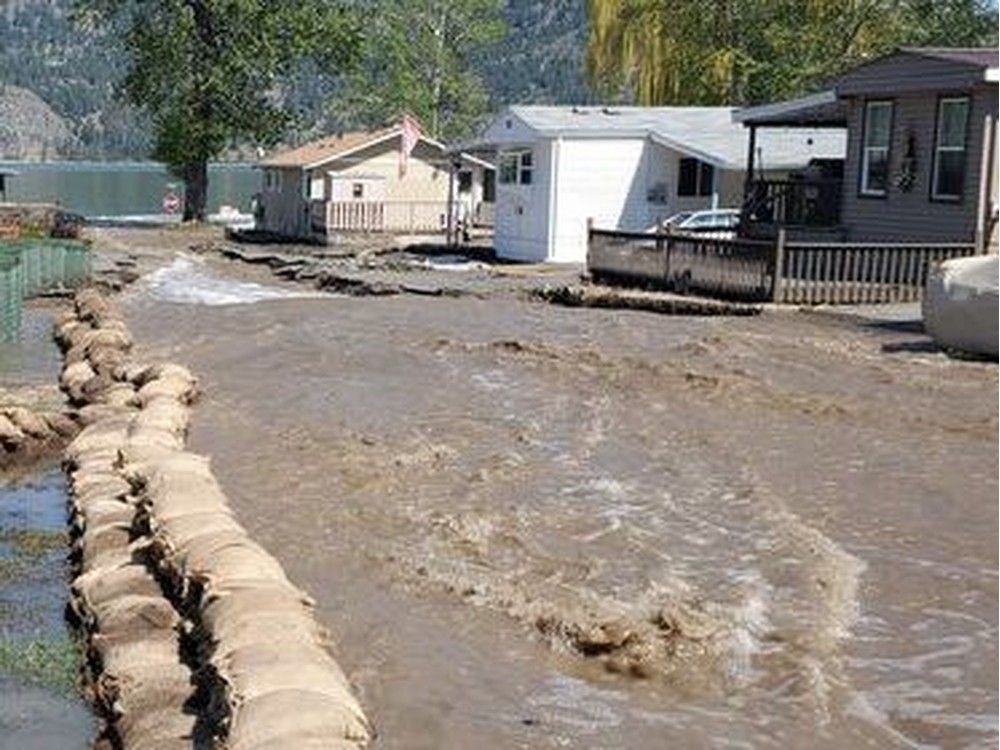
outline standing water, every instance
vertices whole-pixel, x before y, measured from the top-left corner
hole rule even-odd
[[[0,750],[67,749],[88,747],[94,733],[93,718],[75,690],[79,657],[63,620],[67,595],[66,484],[59,467],[51,463],[29,477],[0,477]],[[43,389],[56,380],[59,364],[58,352],[50,339],[51,317],[34,304],[25,309],[18,336],[12,343],[0,343],[0,380],[4,397],[47,398]]]

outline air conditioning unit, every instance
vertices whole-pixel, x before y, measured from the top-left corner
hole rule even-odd
[[[647,192],[647,202],[655,204],[666,204],[668,201],[668,191],[666,183],[661,182],[653,185]]]

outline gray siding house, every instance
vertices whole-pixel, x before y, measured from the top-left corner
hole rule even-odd
[[[800,99],[741,109],[733,117],[751,130],[744,204],[744,231],[749,234],[771,235],[780,227],[801,236],[858,241],[976,242],[983,250],[987,244],[996,249],[997,183],[998,50],[994,49],[904,48],[890,55],[859,66],[836,80],[830,89]],[[778,185],[755,179],[754,144],[757,129],[788,126],[846,128],[847,148],[844,164],[821,164]]]

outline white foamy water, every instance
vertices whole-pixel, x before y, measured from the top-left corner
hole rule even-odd
[[[169,265],[157,270],[146,277],[147,287],[152,295],[161,300],[175,303],[208,305],[213,306],[250,304],[269,300],[324,297],[330,296],[320,292],[301,292],[250,282],[236,280],[214,275],[201,259],[179,256]]]

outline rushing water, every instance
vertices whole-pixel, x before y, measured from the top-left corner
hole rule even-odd
[[[163,285],[234,289],[224,266],[200,267],[172,260],[131,295],[128,316],[146,357],[170,356],[193,367],[208,393],[193,422],[192,448],[213,454],[213,464],[243,521],[313,595],[380,730],[382,748],[470,747],[989,747],[997,740],[996,366],[892,351],[903,335],[794,314],[747,319],[701,319],[548,307],[508,298],[274,299],[254,305],[212,305],[213,295],[165,295]]]
[[[11,170],[17,173],[8,179],[6,199],[18,202],[53,202],[90,218],[150,216],[161,214],[164,195],[171,191],[183,196],[182,182],[169,174],[163,165],[150,162],[74,162],[12,163],[0,163],[0,171]],[[250,211],[251,198],[260,188],[260,174],[249,164],[215,164],[209,168],[208,212],[215,212],[223,205],[235,206],[245,213]]]

